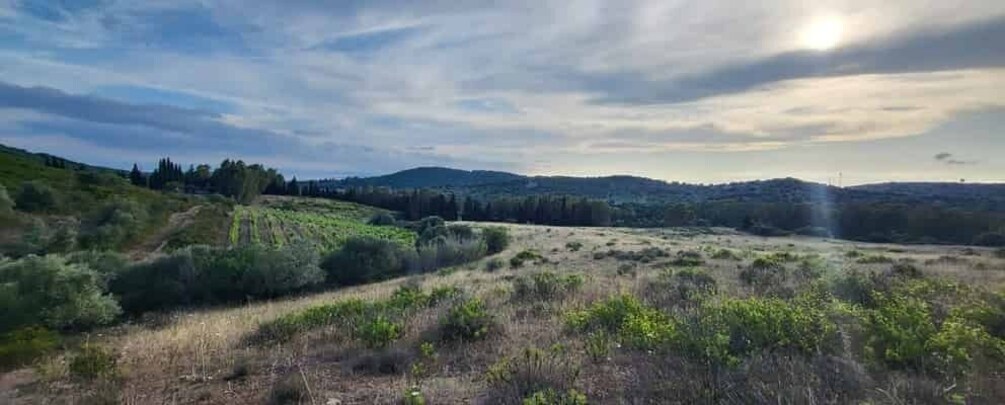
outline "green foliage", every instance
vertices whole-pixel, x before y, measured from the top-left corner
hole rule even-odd
[[[60,200],[58,193],[49,185],[39,181],[27,181],[22,183],[15,199],[17,209],[27,212],[38,213],[52,212],[57,210]]]
[[[133,200],[115,200],[105,204],[88,218],[83,224],[80,239],[82,246],[91,249],[104,249],[109,250],[117,248],[130,241],[135,240],[140,234],[148,220],[148,211]]]
[[[721,364],[735,365],[744,357],[762,351],[787,350],[809,355],[815,352],[832,350],[836,344],[837,326],[829,315],[828,298],[814,294],[807,294],[790,301],[772,298],[727,299],[701,308],[695,316],[684,324],[676,344],[687,354]]]
[[[18,367],[29,363],[39,357],[55,349],[58,343],[58,335],[42,327],[28,326],[3,334],[0,338],[0,369],[6,369]]]
[[[640,349],[649,349],[666,343],[673,339],[677,329],[675,322],[655,308],[649,307],[645,305],[635,297],[630,295],[620,295],[595,303],[585,310],[569,312],[566,317],[566,324],[573,330],[584,332],[604,331],[617,337],[623,344]]]
[[[489,272],[493,272],[498,270],[504,267],[505,263],[503,260],[497,257],[494,257],[485,262],[485,270]]]
[[[382,212],[374,215],[366,222],[370,225],[381,226],[394,226],[396,221],[394,217],[387,213]]]
[[[482,339],[486,337],[495,323],[494,317],[488,311],[483,301],[476,298],[472,298],[455,303],[450,307],[446,315],[440,322],[441,337],[448,341],[466,341]]]
[[[0,261],[0,321],[0,332],[9,331],[29,324],[40,324],[53,330],[74,329],[83,329],[111,323],[121,311],[114,299],[103,292],[103,282],[100,276],[92,270],[80,264],[70,264],[62,257],[51,255],[42,257],[30,256],[14,261]]]
[[[401,331],[401,326],[391,321],[382,315],[378,315],[362,324],[357,332],[359,339],[369,348],[385,348],[400,337]]]
[[[486,374],[491,396],[505,402],[532,404],[585,404],[585,397],[577,392],[573,388],[581,370],[579,365],[569,360],[568,354],[563,346],[555,345],[548,349],[526,348],[518,355],[504,357],[491,366]]]
[[[222,303],[282,296],[317,286],[323,281],[324,274],[318,266],[318,254],[308,245],[290,245],[280,249],[271,249],[259,246],[247,246],[230,249],[223,249],[194,246],[148,262],[137,263],[124,271],[110,283],[110,290],[119,297],[124,308],[132,314],[187,305]]]
[[[567,242],[565,246],[569,251],[576,252],[580,250],[583,246],[584,245],[580,242],[576,241],[571,241],[573,242]]]
[[[486,248],[484,243],[481,239],[473,238],[463,238],[451,235],[445,236],[440,236],[428,242],[417,247],[416,254],[406,258],[408,270],[413,271],[428,272],[443,268],[471,262],[486,256]]]
[[[700,253],[696,251],[683,250],[678,252],[674,260],[672,260],[670,264],[674,266],[683,267],[690,267],[699,266],[703,264],[704,262]]]
[[[734,251],[727,249],[723,248],[716,251],[710,255],[710,258],[720,260],[728,260],[737,261],[741,259]]]
[[[883,255],[868,255],[857,258],[856,262],[862,264],[878,264],[893,263],[894,261],[893,259],[887,256]]]
[[[1000,363],[1005,360],[1005,343],[995,325],[1005,316],[999,303],[994,302],[994,296],[987,300],[978,299],[949,285],[926,281],[919,281],[898,287],[888,293],[875,292],[874,307],[866,312],[867,354],[871,360],[890,368],[917,370],[956,377],[974,367],[974,360],[979,358]],[[947,309],[941,308],[947,300],[968,302],[950,308],[948,314],[939,315]]]
[[[523,266],[525,262],[532,261],[537,263],[541,263],[548,260],[535,251],[531,250],[524,250],[519,252],[510,259],[510,266],[514,268],[518,268]]]
[[[342,285],[353,285],[382,280],[406,273],[405,272],[410,251],[398,244],[387,240],[370,237],[354,237],[347,240],[340,249],[334,252],[323,260],[321,266],[327,273],[326,279],[329,284]]]
[[[514,279],[513,284],[514,289],[513,296],[515,300],[548,300],[564,298],[568,294],[577,290],[582,286],[583,282],[582,276],[575,274],[571,274],[560,276],[554,273],[545,271],[526,276],[521,276]]]
[[[522,405],[587,405],[587,400],[585,395],[573,389],[566,392],[559,392],[549,388],[544,390],[535,392],[523,400]]]
[[[98,345],[85,344],[75,353],[71,356],[68,362],[68,369],[71,375],[77,378],[88,380],[92,380],[100,378],[112,378],[118,375],[117,363],[118,359],[116,354],[110,350]]]
[[[662,272],[658,277],[647,285],[646,291],[648,300],[661,308],[668,308],[682,306],[686,307],[698,304],[708,297],[717,294],[717,281],[703,269],[693,267],[674,270],[673,269]]]
[[[496,226],[494,227],[487,227],[482,230],[482,236],[485,242],[488,254],[495,254],[503,251],[509,246],[510,240],[510,236],[507,228]]]
[[[758,257],[748,266],[739,273],[740,280],[745,284],[753,287],[762,290],[781,285],[788,279],[789,275],[788,270],[779,258],[772,256]]]
[[[404,405],[426,405],[426,401],[424,396],[421,391],[420,386],[414,385],[406,389],[403,394],[402,403]]]

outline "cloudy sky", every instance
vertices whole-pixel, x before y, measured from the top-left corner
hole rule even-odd
[[[150,165],[164,155],[186,163],[215,162],[229,156],[265,163],[302,178],[376,174],[425,165],[508,170],[522,173],[582,175],[633,174],[662,179],[705,183],[788,176],[826,183],[842,173],[845,184],[898,180],[1005,181],[1005,2],[998,0],[770,1],[471,1],[143,0],[0,0],[0,143],[111,166]]]

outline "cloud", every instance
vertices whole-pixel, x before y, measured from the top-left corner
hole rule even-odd
[[[976,160],[962,160],[954,158],[953,154],[946,152],[940,152],[934,156],[934,159],[947,165],[957,166],[964,165],[974,165],[978,163]]]

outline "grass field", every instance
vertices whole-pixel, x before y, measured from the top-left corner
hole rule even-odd
[[[281,403],[292,394],[295,403],[340,404],[400,403],[405,392],[414,386],[430,404],[492,403],[501,398],[499,369],[528,355],[535,359],[528,378],[568,383],[594,403],[631,403],[631,399],[661,393],[659,398],[691,402],[715,388],[723,393],[712,402],[808,403],[838,388],[862,403],[910,403],[927,396],[948,400],[965,384],[983,395],[971,402],[992,403],[1003,396],[1001,375],[990,373],[942,386],[909,370],[877,368],[857,353],[862,343],[846,342],[847,350],[826,354],[798,354],[770,351],[742,358],[738,364],[716,371],[676,356],[636,350],[608,342],[604,334],[585,334],[568,329],[568,316],[621,293],[645,297],[667,269],[698,264],[719,286],[711,304],[769,294],[743,280],[744,271],[766,257],[783,262],[785,267],[797,273],[807,258],[824,270],[816,279],[822,281],[853,271],[884,271],[894,263],[911,263],[926,279],[941,280],[981,291],[1001,291],[1005,285],[1005,258],[990,249],[944,246],[862,244],[813,238],[759,238],[722,230],[639,230],[502,225],[510,229],[514,241],[505,252],[452,271],[421,275],[292,299],[167,315],[150,324],[133,324],[91,334],[89,341],[115,349],[119,373],[114,379],[91,383],[69,377],[65,357],[52,358],[36,368],[9,374],[4,379],[23,383],[8,394],[25,403],[70,403],[111,398],[127,403]],[[369,302],[386,299],[405,283],[417,283],[426,289],[453,285],[482,300],[496,323],[484,340],[448,342],[435,339],[446,310],[442,307],[421,308],[404,317],[390,346],[379,350],[347,338],[339,323],[295,335],[291,340],[255,345],[246,340],[264,324],[311,308],[357,298]],[[254,223],[250,216],[257,212],[259,243],[286,243],[298,232],[314,232],[304,219],[290,219],[279,200],[243,211],[241,223]],[[534,299],[515,280],[545,271],[582,278],[582,286],[566,294]],[[521,266],[485,271],[487,261],[506,260],[530,250]],[[561,345],[559,358],[547,354],[555,344]],[[575,369],[574,381],[551,380],[565,376]],[[287,233],[288,223],[296,223],[298,231]],[[849,332],[845,323],[837,322],[842,333]],[[275,222],[284,230],[275,237]],[[525,351],[529,348],[543,348],[545,352]]]

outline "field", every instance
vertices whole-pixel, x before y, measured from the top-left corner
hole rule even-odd
[[[281,247],[287,244],[305,241],[314,244],[323,251],[331,251],[339,246],[350,237],[359,236],[368,236],[395,241],[404,245],[413,245],[415,240],[415,233],[397,227],[369,225],[365,222],[374,215],[387,211],[356,204],[322,199],[298,199],[267,196],[260,198],[257,204],[249,206],[236,206],[232,213],[227,237],[229,245],[234,246],[252,244]]]
[[[645,341],[616,341],[600,329],[588,334],[570,326],[570,314],[580,314],[609,298],[628,293],[656,303],[662,295],[650,289],[671,269],[699,267],[713,279],[718,291],[705,305],[769,296],[792,296],[778,289],[811,290],[813,285],[859,271],[885,272],[895,263],[910,264],[924,280],[940,280],[967,290],[1000,291],[1005,287],[1005,257],[990,249],[949,246],[863,244],[815,238],[761,238],[718,229],[643,230],[502,225],[510,229],[514,242],[502,253],[459,268],[300,297],[233,307],[173,313],[150,321],[98,331],[87,338],[91,343],[116,348],[117,372],[114,377],[91,383],[70,377],[65,357],[56,356],[33,368],[6,374],[1,386],[15,403],[74,403],[112,399],[127,403],[284,403],[343,404],[398,403],[414,389],[430,404],[517,402],[510,390],[545,380],[551,388],[572,388],[593,403],[634,403],[633,398],[663,398],[657,402],[810,403],[832,395],[836,402],[909,403],[934,398],[940,403],[964,385],[971,387],[974,403],[996,403],[1004,397],[1002,374],[986,373],[942,385],[926,374],[903,368],[883,368],[866,361],[859,342],[848,341],[836,352],[794,352],[778,349],[745,355],[720,367],[683,359],[677,353],[635,349]],[[339,323],[294,334],[290,339],[262,344],[249,341],[267,323],[310,308],[358,298],[368,302],[388,299],[400,286],[416,283],[426,290],[453,285],[482,301],[495,322],[484,339],[450,342],[436,338],[447,310],[440,305],[416,309],[404,317],[389,344],[376,346],[347,338]],[[321,220],[312,213],[290,213],[280,199],[242,210],[231,230],[237,229],[237,243],[286,244],[298,237],[330,234],[333,230],[358,229],[359,219],[372,213],[361,211],[343,218]],[[806,284],[789,279],[766,285],[751,284],[747,270],[770,258],[796,275],[811,267],[818,270]],[[575,289],[531,295],[518,279],[550,271],[563,280],[580,280]],[[843,321],[837,323],[842,336],[853,336]],[[502,259],[501,269],[486,271],[487,264]]]

